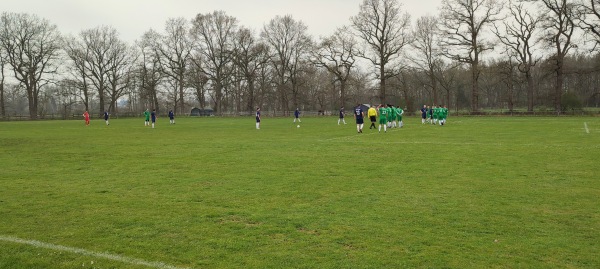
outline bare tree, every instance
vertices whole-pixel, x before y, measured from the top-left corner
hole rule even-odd
[[[438,75],[436,76],[437,80],[445,93],[446,98],[445,103],[449,108],[451,104],[451,92],[453,88],[455,88],[456,81],[458,80],[458,66],[454,65],[444,65],[444,63],[440,63],[439,65],[436,65],[436,72]],[[456,110],[458,110],[458,102],[456,102]]]
[[[337,78],[331,73],[324,68],[317,68],[317,66],[313,66],[307,73],[311,78],[307,83],[306,88],[308,102],[314,110],[325,111],[333,108],[340,96],[339,92],[333,89],[334,85],[331,81],[337,81]]]
[[[497,79],[507,88],[504,97],[499,100],[506,100],[509,112],[513,112],[515,103],[515,92],[516,82],[515,76],[516,70],[519,66],[519,63],[514,61],[516,57],[509,57],[495,64],[495,66],[490,66],[496,70],[494,70],[497,75]],[[499,84],[498,82],[494,84]]]
[[[438,18],[434,16],[422,16],[417,20],[415,29],[413,30],[414,42],[411,44],[418,52],[410,59],[416,64],[417,68],[425,73],[428,79],[429,80],[423,83],[431,89],[433,104],[439,104],[438,91],[438,83],[436,75],[436,69],[441,64],[440,55],[440,50],[438,46],[440,39]]]
[[[273,54],[271,60],[272,66],[276,74],[276,78],[277,90],[279,94],[281,107],[285,112],[289,111],[289,101],[287,89],[290,89],[292,96],[292,106],[298,107],[299,79],[302,66],[308,59],[308,53],[313,43],[307,33],[307,27],[303,22],[295,20],[290,14],[286,16],[277,16],[264,26],[261,36],[270,47]]]
[[[538,40],[536,37],[542,16],[535,16],[528,10],[526,4],[522,2],[517,5],[511,0],[509,6],[510,20],[502,20],[502,27],[494,24],[495,28],[494,32],[498,39],[506,48],[505,54],[510,58],[515,58],[518,63],[517,67],[519,72],[523,74],[527,83],[527,102],[528,112],[533,112],[534,102],[534,82],[531,69],[535,66],[539,59],[533,58],[534,48]]]
[[[541,0],[542,5],[546,8],[542,12],[544,15],[543,25],[546,30],[544,33],[544,39],[549,45],[555,49],[552,59],[554,63],[556,81],[554,91],[554,104],[556,112],[559,114],[561,113],[561,100],[563,92],[564,74],[564,60],[569,51],[575,47],[573,43],[573,38],[576,26],[577,11],[577,7],[574,1],[570,0]]]
[[[192,41],[189,35],[189,28],[187,20],[183,18],[172,18],[167,20],[165,27],[165,34],[160,36],[155,44],[156,52],[158,56],[157,58],[162,65],[162,69],[166,77],[174,81],[171,83],[176,87],[173,92],[174,106],[174,112],[179,108],[181,113],[184,113],[184,89],[186,86],[186,71],[188,67],[192,49]]]
[[[260,67],[257,71],[258,77],[257,75],[256,100],[256,106],[263,108],[267,105],[267,107],[271,106],[272,107],[276,107],[276,98],[273,98],[274,93],[273,89],[275,88],[273,81],[274,73],[273,69],[269,64],[265,64]],[[267,46],[267,53],[265,57],[268,62],[270,58],[270,54]]]
[[[397,0],[364,0],[360,6],[359,14],[351,18],[352,24],[357,33],[358,37],[366,43],[366,48],[358,50],[357,55],[371,62],[379,71],[378,77],[380,81],[380,85],[379,98],[382,103],[386,103],[386,79],[390,78],[399,74],[398,65],[397,61],[400,57],[402,49],[411,42],[410,31],[410,15],[407,13],[401,13],[401,6]]]
[[[123,48],[127,46],[121,41],[115,28],[105,26],[95,28],[82,31],[79,36],[79,40],[74,39],[70,42],[77,42],[81,43],[72,47],[79,48],[81,52],[86,51],[77,57],[85,57],[83,63],[85,70],[81,75],[85,76],[87,81],[96,89],[99,99],[99,113],[101,114],[105,111],[106,97],[111,98],[110,94],[111,88],[111,73],[117,67],[125,63],[119,59],[124,56],[127,51]],[[82,59],[77,59],[73,61],[76,63]]]
[[[268,63],[269,58],[268,51],[268,47],[263,43],[256,40],[251,30],[241,27],[238,31],[236,35],[234,62],[239,69],[240,73],[247,85],[246,111],[250,112],[254,110],[256,99],[256,88],[255,86],[257,77],[261,68]]]
[[[65,39],[63,46],[67,56],[72,61],[67,67],[69,74],[72,78],[69,82],[69,86],[74,86],[80,91],[77,95],[84,105],[86,112],[90,110],[89,106],[91,97],[90,87],[88,81],[87,68],[86,64],[89,57],[89,48],[82,42],[73,37],[69,37]]]
[[[195,63],[210,80],[213,87],[214,96],[213,100],[214,104],[213,108],[215,112],[222,112],[223,108],[223,92],[227,85],[229,77],[232,71],[231,65],[233,60],[233,53],[234,47],[233,42],[237,28],[238,23],[236,18],[227,15],[222,11],[215,11],[212,13],[202,14],[198,14],[192,22],[192,28],[190,32],[196,43],[195,51],[197,55],[191,58]]]
[[[56,26],[51,24],[46,20],[33,15],[26,14],[8,13],[2,13],[0,21],[0,42],[6,54],[7,62],[12,69],[15,77],[24,87],[27,93],[30,117],[32,119],[38,119],[38,100],[41,89],[50,82],[51,76],[56,74],[57,68],[56,61],[59,57],[60,51],[60,44],[61,38]]]
[[[164,77],[164,72],[162,70],[162,65],[160,64],[159,57],[155,49],[155,42],[160,36],[157,32],[150,30],[145,33],[137,44],[140,57],[138,72],[140,87],[140,94],[144,104],[144,108],[148,109],[152,108],[159,109],[158,90],[160,84]]]
[[[2,46],[0,46],[0,115],[2,118],[6,117],[5,96],[5,74],[6,56],[4,50]]]
[[[481,55],[484,51],[493,49],[492,44],[486,42],[483,36],[485,30],[488,25],[499,19],[499,15],[501,11],[501,4],[496,0],[443,0],[442,5],[442,25],[444,37],[441,43],[444,55],[453,60],[470,65],[471,71],[471,110],[476,114],[479,110],[479,93],[480,61]]]
[[[595,43],[594,50],[600,43],[600,0],[582,0],[580,7],[582,16],[580,22],[580,26],[587,34],[591,36]]]
[[[63,117],[63,119],[67,119],[73,105],[77,104],[79,99],[78,92],[79,90],[78,81],[73,80],[69,79],[64,79],[58,82],[58,87],[53,88],[53,97],[57,99],[59,103]]]
[[[335,81],[340,82],[339,99],[339,107],[344,106],[346,101],[346,90],[351,71],[355,65],[356,61],[355,56],[357,48],[356,41],[350,34],[348,28],[340,28],[331,36],[323,39],[317,48],[313,52],[313,62],[316,66],[324,68],[335,77]]]
[[[188,81],[188,85],[194,89],[194,95],[195,95],[200,107],[204,110],[206,107],[206,95],[207,91],[206,86],[210,79],[202,72],[201,66],[195,65],[201,61],[194,60],[192,65],[188,69],[188,75],[187,77]]]
[[[118,111],[117,102],[119,98],[125,95],[126,91],[131,85],[133,81],[133,66],[137,56],[132,48],[123,42],[119,42],[118,44],[115,44],[110,56],[108,77],[107,75],[109,86],[107,91],[110,101],[109,111],[116,114]]]
[[[117,112],[117,99],[124,95],[124,89],[128,87],[130,82],[129,77],[133,62],[135,59],[135,54],[131,48],[123,41],[119,39],[115,29],[105,27],[87,30],[80,33],[80,39],[72,37],[66,39],[64,43],[65,50],[67,55],[72,62],[68,69],[81,93],[79,96],[85,106],[86,110],[89,110],[89,104],[91,97],[90,86],[94,86],[99,94],[100,100],[100,113],[104,112],[105,97],[109,98],[109,111],[113,113]]]

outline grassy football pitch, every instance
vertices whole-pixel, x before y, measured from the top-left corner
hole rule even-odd
[[[87,128],[82,121],[0,122],[0,268],[600,268],[600,118],[584,117],[540,118],[502,117],[451,117],[447,126],[422,125],[417,117],[405,117],[405,127],[382,133],[365,128],[359,135],[350,117],[347,125],[338,126],[336,117],[303,118],[299,129],[291,118],[264,118],[260,131],[255,129],[254,118],[178,118],[176,125],[169,125],[167,118],[159,118],[156,129],[144,127],[143,119],[112,119],[110,127],[97,119]]]

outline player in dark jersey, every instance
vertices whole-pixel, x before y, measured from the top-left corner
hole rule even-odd
[[[345,125],[346,123],[344,117],[345,114],[344,107],[342,106],[339,111],[339,114],[338,125],[340,125],[340,121],[342,121]]]
[[[257,107],[256,112],[256,129],[260,129],[261,115],[260,109],[261,108]]]
[[[174,115],[174,114],[173,110],[169,110],[169,113],[168,113],[170,121],[170,124],[175,124]]]
[[[432,125],[433,123],[434,125],[433,119],[434,109],[435,105],[431,107],[427,107],[429,108],[428,111],[429,115],[428,119]]]
[[[422,124],[425,124],[427,117],[427,106],[425,105],[424,104],[422,109],[421,107],[421,110]]]
[[[363,133],[362,132],[364,121],[364,112],[359,103],[356,108],[354,110],[354,117],[356,121],[358,134],[359,133]]]
[[[300,112],[298,108],[297,107],[294,113],[294,123],[295,123],[297,119],[299,123],[300,121],[301,123],[301,121],[299,117],[301,113]]]
[[[104,113],[104,117],[107,127],[109,124],[109,114],[106,110]]]
[[[155,109],[153,109],[151,113],[151,122],[152,128],[155,128],[155,123],[157,116]]]

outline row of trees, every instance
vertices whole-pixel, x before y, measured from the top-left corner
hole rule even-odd
[[[217,113],[250,112],[260,105],[264,110],[286,112],[300,106],[305,110],[329,110],[358,103],[395,103],[413,111],[423,104],[444,104],[459,109],[467,108],[476,113],[483,108],[504,108],[527,107],[527,111],[533,111],[534,107],[552,107],[557,113],[566,110],[564,98],[593,106],[599,106],[600,59],[594,51],[600,40],[600,0],[443,0],[438,14],[420,17],[414,21],[397,0],[363,0],[359,13],[351,17],[349,25],[340,27],[332,35],[315,40],[308,32],[306,25],[290,16],[277,16],[266,23],[259,33],[240,25],[237,19],[221,11],[199,14],[193,19],[173,18],[166,21],[164,31],[148,30],[134,45],[121,40],[116,29],[106,26],[84,30],[76,36],[64,36],[47,20],[29,14],[3,13],[0,19],[0,112],[3,116],[27,109],[32,120],[43,114],[84,110],[116,113],[137,112],[150,108],[161,110],[168,108],[184,114],[192,107],[213,108]]]

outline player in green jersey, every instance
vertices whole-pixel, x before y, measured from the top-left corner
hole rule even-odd
[[[391,114],[392,108],[391,110],[391,105],[387,104],[386,107],[387,112],[387,116],[386,121],[387,119],[387,124],[386,124],[388,128],[391,128]]]
[[[396,109],[396,113],[398,122],[398,127],[401,128],[403,127],[403,117],[402,117],[404,112],[403,109],[399,108],[401,107],[399,105]]]
[[[145,109],[147,110],[143,112],[145,113],[143,113],[145,117],[145,126],[149,126],[150,124],[150,113],[148,109]]]
[[[448,123],[447,122],[447,118],[449,113],[449,108],[448,110],[447,106],[444,106],[445,115],[444,116],[444,124]]]
[[[441,112],[442,116],[441,123],[439,124],[444,125],[446,124],[446,122],[448,114],[448,110],[446,106],[442,106],[444,107],[440,109],[443,111]]]
[[[389,110],[388,111],[387,105],[380,105],[378,106],[379,114],[379,125],[378,129],[380,133],[383,124],[384,132],[387,132],[387,122]]]
[[[390,109],[390,128],[396,128],[396,124],[397,114],[396,108],[392,105],[389,105]]]

